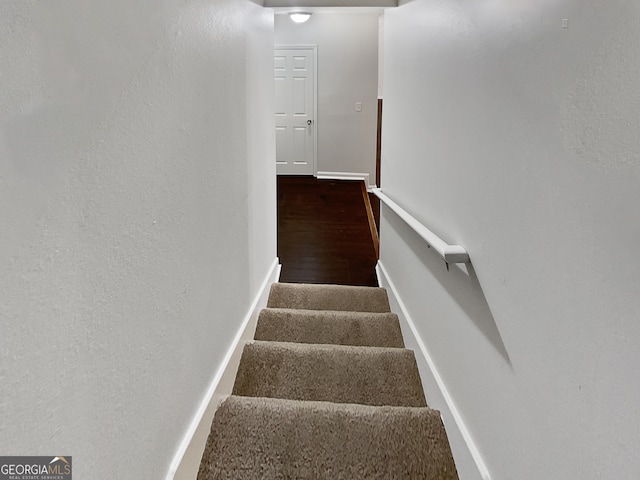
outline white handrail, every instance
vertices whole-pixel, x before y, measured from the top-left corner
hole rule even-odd
[[[371,191],[403,220],[419,235],[448,263],[466,263],[470,261],[469,255],[465,248],[459,245],[450,245],[445,242],[416,219],[400,206],[383,193],[380,188],[373,188]]]

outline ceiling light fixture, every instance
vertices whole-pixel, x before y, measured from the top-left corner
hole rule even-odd
[[[289,14],[289,15],[292,21],[296,23],[303,23],[309,20],[312,14],[313,13],[307,12],[293,12]]]

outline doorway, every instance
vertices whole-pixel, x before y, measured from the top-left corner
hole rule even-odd
[[[281,175],[317,175],[317,128],[316,124],[317,86],[317,46],[300,45],[298,46],[276,46],[274,53],[275,112],[276,146],[276,174]]]

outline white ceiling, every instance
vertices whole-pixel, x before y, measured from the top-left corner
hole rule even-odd
[[[315,7],[322,8],[366,7],[383,8],[398,6],[398,0],[265,0],[265,7],[272,8],[300,8],[311,9]]]

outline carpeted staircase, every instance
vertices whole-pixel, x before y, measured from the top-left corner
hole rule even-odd
[[[222,403],[215,416],[199,470],[198,480],[225,479],[406,479],[451,480],[458,478],[445,431],[438,412],[427,407],[413,352],[405,349],[397,316],[390,312],[386,291],[382,288],[277,283],[272,285],[267,307],[259,316],[254,342],[245,346],[232,395]]]

